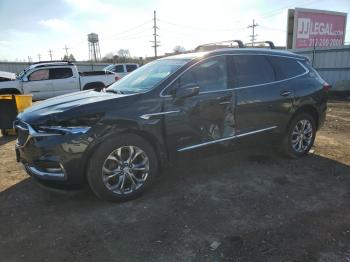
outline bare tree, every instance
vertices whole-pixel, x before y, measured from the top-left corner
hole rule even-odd
[[[178,45],[174,47],[173,50],[175,53],[181,53],[186,51],[186,49],[182,46]]]
[[[124,63],[127,59],[128,58],[130,58],[130,53],[128,49],[120,49],[117,53],[119,58],[120,57],[123,61],[124,59]]]

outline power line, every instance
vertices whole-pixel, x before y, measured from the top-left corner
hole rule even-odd
[[[129,37],[130,36],[123,38],[125,37],[121,38],[113,38],[116,40],[120,41],[129,40],[136,39],[145,38],[149,38],[149,34],[145,35],[145,34],[140,35],[138,33],[137,35],[133,35]]]
[[[254,41],[256,40],[257,34],[255,34],[255,27],[260,26],[256,23],[255,22],[254,18],[253,21],[252,25],[248,25],[248,28],[252,28],[252,35],[250,35],[251,39],[251,42],[253,48],[254,46]]]
[[[153,34],[154,40],[150,41],[154,44],[152,46],[154,49],[155,58],[157,58],[157,47],[161,46],[158,44],[160,43],[157,39],[157,37],[160,35],[157,35],[157,29],[160,29],[157,26],[156,11],[154,11],[154,15],[153,22],[154,23],[153,28],[154,32]]]
[[[190,29],[188,30],[195,30],[214,31],[218,32],[223,31],[229,31],[238,30],[242,28],[234,28],[218,29],[206,28],[194,27],[186,25],[177,24],[172,22],[166,21],[162,19],[158,19],[158,21],[163,23],[178,27]],[[245,30],[245,27],[244,28]]]
[[[150,19],[140,24],[130,28],[124,31],[120,32],[114,35],[118,35],[119,36],[134,30],[142,27],[146,25],[151,22],[152,22],[153,19]]]
[[[289,4],[285,5],[282,7],[276,8],[278,9],[268,11],[262,14],[261,18],[269,18],[278,15],[280,12],[290,8],[295,7],[295,5],[302,4],[304,6],[308,5],[316,1],[317,0],[310,0],[310,1],[305,3],[305,0],[299,1],[301,0],[296,0],[298,1],[289,2]]]
[[[277,31],[286,32],[286,30],[284,29],[272,27],[262,25],[258,25],[262,28],[266,28],[265,29]]]

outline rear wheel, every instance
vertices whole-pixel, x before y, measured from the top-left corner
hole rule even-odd
[[[314,143],[316,132],[316,127],[314,118],[310,115],[305,113],[301,113],[293,119],[288,127],[287,133],[283,140],[282,148],[285,154],[290,157],[295,158],[303,156],[307,154],[313,145]]]
[[[157,172],[158,166],[156,155],[152,147],[148,142],[137,136],[133,135],[128,135],[108,140],[101,144],[91,159],[88,169],[88,181],[91,188],[97,196],[104,200],[113,201],[120,201],[133,199],[141,195],[146,188],[150,186]]]

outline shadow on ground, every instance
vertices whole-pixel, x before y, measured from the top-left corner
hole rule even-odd
[[[345,261],[350,251],[350,193],[350,167],[339,162],[313,154],[302,159],[290,161],[264,149],[259,149],[236,150],[223,154],[215,150],[195,152],[184,156],[177,164],[162,171],[153,188],[141,198],[130,202],[115,204],[103,202],[95,198],[89,190],[65,193],[57,193],[43,189],[32,179],[28,178],[0,193],[0,233],[1,237],[0,254],[0,261],[184,261]],[[214,250],[210,249],[210,244],[216,241],[220,245]]]
[[[0,146],[1,146],[15,140],[16,138],[16,136],[0,136]]]

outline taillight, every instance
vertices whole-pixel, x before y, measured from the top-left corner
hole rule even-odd
[[[333,87],[331,85],[326,82],[323,84],[323,89],[325,92],[329,92],[329,90]]]
[[[121,77],[115,76],[115,81],[118,81],[120,78]]]

